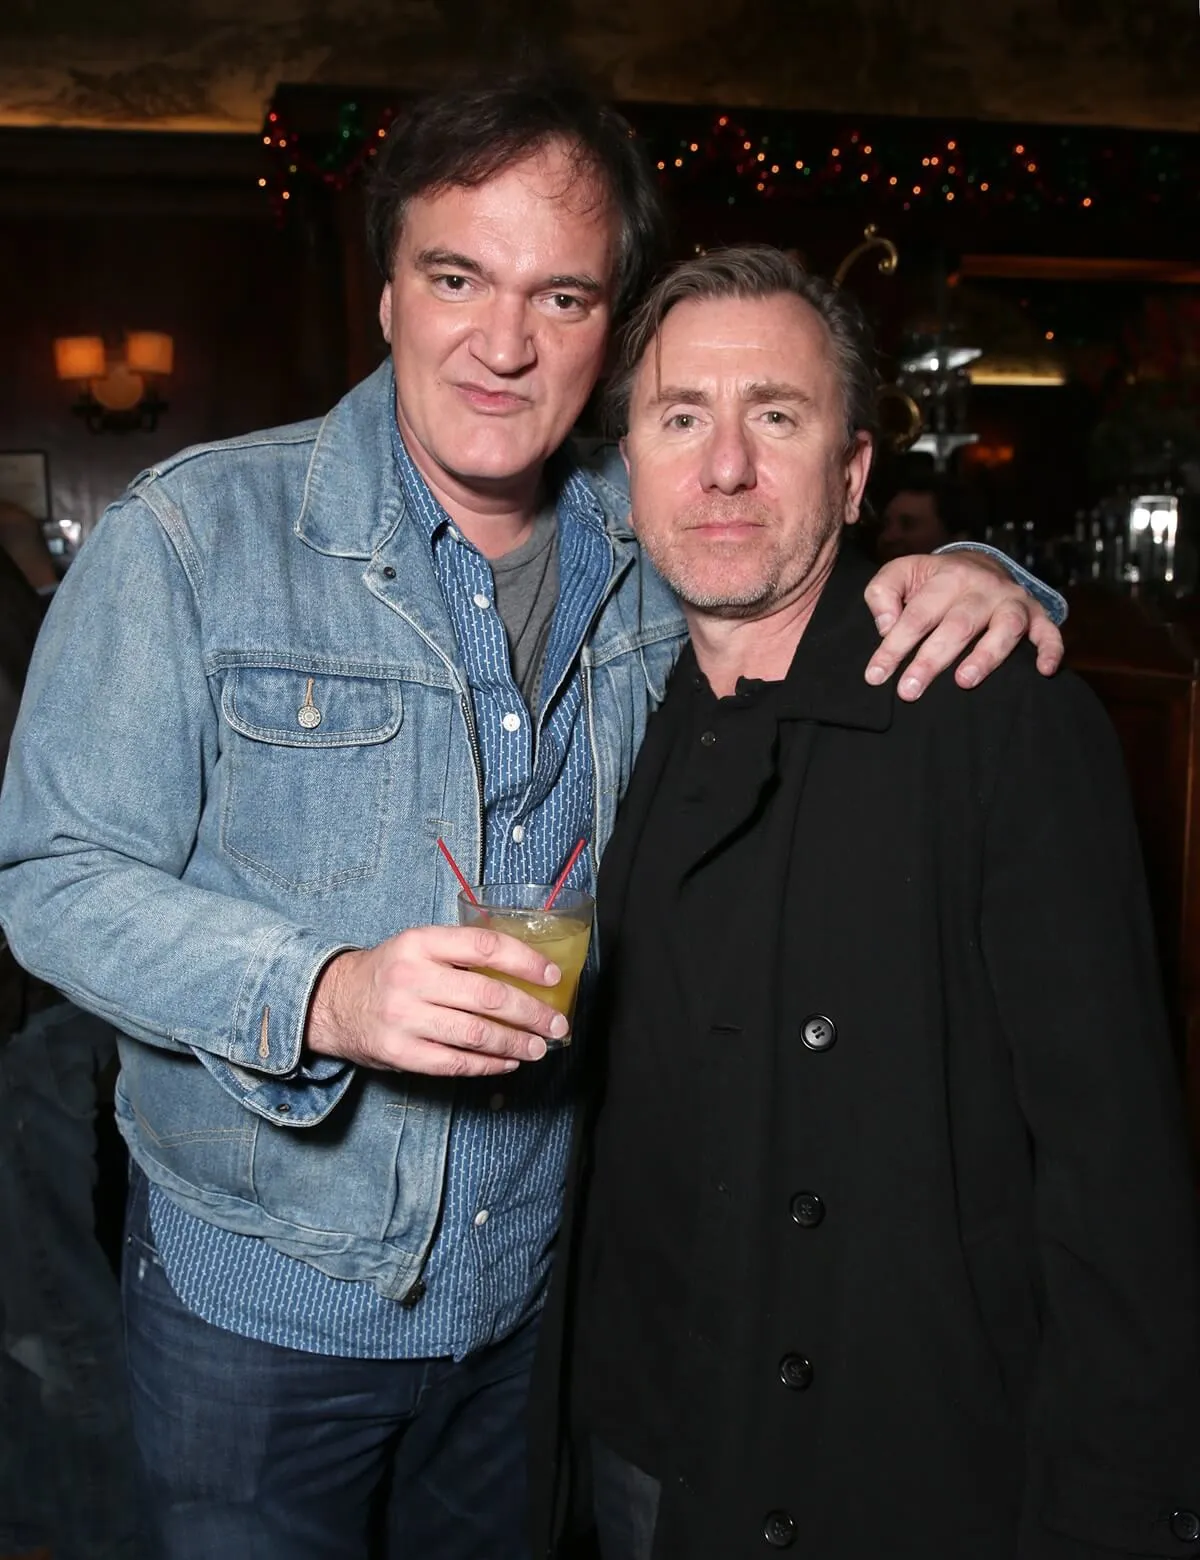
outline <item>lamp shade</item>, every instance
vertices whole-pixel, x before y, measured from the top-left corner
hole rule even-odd
[[[173,367],[173,339],[169,334],[147,331],[129,331],[126,336],[125,362],[131,372],[162,376],[171,374]]]
[[[59,378],[65,380],[84,380],[103,377],[106,372],[106,357],[103,339],[94,335],[56,338],[54,344],[56,371]]]

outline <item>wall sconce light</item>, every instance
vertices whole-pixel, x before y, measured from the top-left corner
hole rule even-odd
[[[80,383],[80,397],[72,404],[72,411],[84,419],[89,432],[153,431],[169,404],[159,396],[155,382],[173,371],[173,337],[164,333],[132,330],[126,334],[123,353],[108,355],[103,339],[97,336],[61,337],[53,342],[58,379]]]

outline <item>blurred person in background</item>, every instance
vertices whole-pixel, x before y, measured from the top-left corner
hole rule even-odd
[[[141,1546],[137,1467],[125,1372],[119,1287],[96,1230],[97,1109],[111,1106],[111,1066],[116,1056],[112,1023],[80,1010],[51,985],[24,971],[0,936],[0,1364],[0,1553],[44,1547],[58,1560],[154,1560]],[[6,762],[18,707],[43,614],[59,578],[36,518],[17,505],[0,502],[0,749]]]
[[[874,533],[874,553],[881,563],[908,555],[933,553],[949,544],[972,540],[975,536],[969,496],[963,483],[953,475],[935,472],[931,463],[913,462],[881,475],[885,495],[879,503],[879,521]]]

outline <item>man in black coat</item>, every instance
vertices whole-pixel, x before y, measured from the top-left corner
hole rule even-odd
[[[1069,674],[1048,683],[1019,655],[969,697],[945,678],[915,706],[861,680],[874,629],[861,597],[868,571],[840,547],[857,514],[871,459],[872,354],[851,302],[774,251],[745,249],[690,261],[657,287],[631,326],[616,387],[640,541],[685,604],[693,641],[649,730],[600,878],[603,1004],[590,1044],[595,1106],[578,1144],[572,1214],[546,1319],[534,1407],[536,1553],[550,1555],[573,1509],[595,1519],[604,1560],[746,1560],[788,1547],[811,1560],[1103,1560],[1200,1555],[1200,1387],[1196,1224],[1178,1084],[1166,1032],[1140,859],[1114,738],[1094,698]]]

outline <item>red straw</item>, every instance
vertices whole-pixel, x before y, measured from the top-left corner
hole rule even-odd
[[[478,901],[466,879],[454,859],[443,839],[440,836],[437,840],[437,845],[472,905],[478,906]]]
[[[549,910],[553,905],[567,878],[585,846],[586,840],[582,837],[577,843],[542,909]]]

